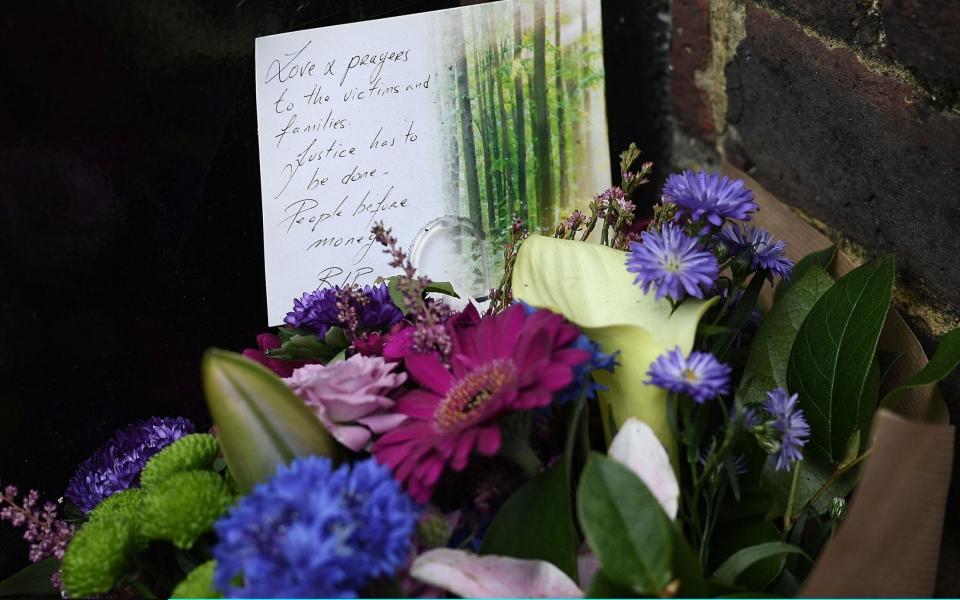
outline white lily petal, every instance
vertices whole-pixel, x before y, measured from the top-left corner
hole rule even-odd
[[[628,418],[614,437],[607,454],[634,472],[643,482],[660,503],[666,513],[671,519],[675,519],[678,511],[680,489],[667,452],[649,425],[635,418]]]
[[[510,557],[490,555],[482,556],[461,550],[438,548],[426,552],[417,557],[410,569],[410,574],[414,579],[465,598],[515,597],[542,598],[550,597],[563,598],[583,598],[583,592],[569,577],[553,564],[545,561],[518,559]]]

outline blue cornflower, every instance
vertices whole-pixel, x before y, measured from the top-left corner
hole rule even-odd
[[[675,393],[682,393],[691,396],[698,404],[728,393],[731,369],[728,365],[721,363],[710,353],[694,351],[687,358],[679,347],[660,356],[651,364],[647,374],[650,379],[643,383],[654,385]]]
[[[394,575],[409,557],[419,511],[416,505],[400,488],[387,469],[372,458],[334,469],[330,459],[313,456],[294,460],[289,466],[280,466],[272,479],[257,486],[214,526],[220,542],[212,549],[217,563],[214,586],[231,597],[356,597],[363,587],[375,579]]]
[[[72,477],[64,495],[83,512],[89,511],[106,498],[116,493],[139,485],[140,472],[151,457],[165,447],[184,436],[195,432],[195,425],[186,418],[151,417],[131,424],[118,431],[89,458],[79,465]]]
[[[588,338],[585,334],[581,334],[569,347],[590,353],[590,358],[585,362],[573,367],[574,380],[570,385],[554,394],[554,403],[560,405],[576,400],[582,393],[587,401],[595,398],[598,391],[605,391],[607,387],[590,378],[591,373],[598,370],[605,370],[612,373],[616,366],[616,353],[610,354],[604,353],[596,342]]]
[[[787,242],[780,240],[774,240],[773,236],[763,228],[750,226],[728,224],[723,229],[720,235],[720,243],[726,246],[728,255],[732,256],[741,255],[744,260],[749,261],[752,270],[766,270],[771,283],[776,275],[783,279],[789,279],[794,263],[783,254]]]
[[[703,288],[712,286],[719,273],[719,266],[714,255],[702,248],[696,239],[686,235],[679,227],[671,223],[663,225],[662,232],[652,231],[642,231],[640,243],[634,242],[630,244],[626,265],[629,272],[638,273],[634,283],[641,284],[646,294],[652,284],[656,286],[656,300],[668,295],[675,301],[680,301],[687,295],[703,298]]]
[[[802,459],[802,448],[808,440],[810,433],[810,428],[801,409],[797,407],[798,394],[790,395],[783,387],[768,392],[768,397],[763,404],[764,409],[772,419],[772,428],[780,434],[779,447],[776,452],[776,470],[788,470],[793,463]]]
[[[746,188],[741,180],[732,180],[724,176],[699,172],[684,171],[684,173],[669,175],[662,192],[664,199],[677,205],[677,217],[687,214],[695,221],[705,218],[710,224],[720,227],[725,219],[750,220],[750,214],[759,208],[754,201],[752,192]]]
[[[385,330],[403,318],[403,313],[392,301],[386,283],[375,286],[366,286],[362,289],[336,287],[319,289],[303,295],[301,299],[295,299],[293,310],[286,315],[284,322],[295,328],[307,329],[322,338],[331,327],[344,327],[355,324],[359,325],[365,332]],[[346,319],[356,319],[355,323],[346,324]]]

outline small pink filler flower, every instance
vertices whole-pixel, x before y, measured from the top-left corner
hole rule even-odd
[[[447,369],[435,355],[413,354],[406,357],[407,372],[423,387],[405,393],[397,401],[396,410],[410,419],[382,437],[371,448],[377,460],[389,466],[414,499],[420,502],[426,502],[447,464],[457,471],[465,469],[470,454],[495,455],[501,444],[499,417],[512,412],[528,410],[549,405],[555,393],[573,382],[573,369],[591,358],[588,352],[568,347],[581,333],[557,314],[541,310],[526,316],[523,305],[517,304],[496,315],[485,315],[476,327],[457,330],[452,334],[453,350],[449,358],[451,369]]]
[[[396,363],[390,363],[379,357],[369,357],[356,354],[345,360],[325,365],[306,365],[294,371],[291,377],[283,380],[313,410],[323,424],[338,441],[353,451],[359,451],[368,443],[372,435],[386,432],[400,424],[406,417],[393,411],[395,401],[388,395],[406,381],[406,373],[393,373]]]

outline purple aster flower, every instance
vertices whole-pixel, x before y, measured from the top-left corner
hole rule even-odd
[[[643,383],[654,385],[675,393],[682,393],[691,396],[695,402],[701,404],[711,399],[728,393],[731,369],[728,365],[721,363],[710,353],[694,351],[687,358],[678,347],[666,354],[659,356],[651,365],[647,374],[650,379]]]
[[[675,301],[680,301],[687,295],[703,298],[703,287],[712,286],[719,273],[719,267],[715,256],[701,247],[696,239],[688,236],[677,226],[671,223],[663,225],[662,232],[650,231],[642,231],[640,243],[634,242],[630,243],[627,261],[627,270],[638,274],[634,283],[643,285],[644,294],[648,292],[651,285],[657,286],[656,299],[668,296]]]
[[[368,301],[360,310],[360,323],[368,330],[385,331],[404,317],[402,311],[395,305],[390,296],[386,282],[376,286],[364,286],[363,292]]]
[[[772,428],[780,434],[779,447],[776,453],[776,470],[788,470],[793,463],[802,459],[802,448],[808,440],[810,433],[810,429],[802,410],[797,406],[798,394],[790,395],[784,388],[778,388],[768,393],[768,398],[763,402],[763,407],[773,420]]]
[[[212,551],[217,563],[214,579],[215,586],[229,597],[356,597],[364,586],[378,578],[392,576],[409,560],[419,509],[400,488],[387,468],[370,459],[333,468],[330,459],[312,456],[294,460],[289,466],[281,465],[272,479],[258,485],[214,526],[219,539]]]
[[[753,270],[766,270],[771,283],[776,275],[783,279],[788,279],[794,263],[783,254],[787,242],[780,240],[775,240],[771,234],[762,228],[750,226],[728,224],[722,229],[719,242],[727,247],[728,254],[732,256],[741,255],[745,261],[749,261]]]
[[[677,205],[677,217],[687,214],[695,221],[705,218],[710,223],[718,227],[722,225],[725,219],[750,220],[750,214],[759,208],[754,201],[752,192],[746,188],[741,180],[732,180],[724,176],[699,172],[684,171],[684,173],[669,175],[662,192],[664,199]]]
[[[763,420],[756,410],[750,407],[742,408],[741,418],[743,429],[749,430],[754,428],[763,424]]]
[[[337,305],[337,297],[340,287],[318,289],[313,292],[305,293],[300,300],[295,299],[293,310],[286,315],[284,322],[294,328],[310,330],[322,337],[326,334],[330,327],[337,324],[339,311]]]
[[[284,322],[292,327],[313,331],[319,338],[325,336],[330,327],[342,327],[357,335],[365,332],[384,331],[403,318],[403,314],[390,298],[388,287],[385,283],[378,286],[365,286],[362,290],[357,287],[342,287],[323,288],[303,295],[301,299],[295,299],[293,310],[285,317]]]
[[[195,425],[186,418],[152,417],[146,420],[135,422],[118,431],[89,458],[78,467],[71,479],[64,495],[85,513],[114,493],[139,485],[139,475],[148,460],[166,446],[186,435],[195,432]]]

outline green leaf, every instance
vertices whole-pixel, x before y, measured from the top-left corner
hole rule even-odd
[[[955,370],[960,364],[960,327],[949,332],[942,337],[935,353],[928,363],[923,369],[912,377],[905,383],[888,393],[880,403],[881,407],[893,410],[902,397],[902,393],[913,388],[932,385],[942,380]]]
[[[873,365],[879,337],[890,304],[895,270],[893,257],[887,256],[855,269],[842,278],[819,299],[801,326],[790,354],[787,373],[788,390],[800,396],[800,404],[811,427],[811,438],[806,448],[836,464],[842,460],[851,437],[873,414],[864,415],[862,401],[869,373]]]
[[[621,598],[632,597],[636,594],[629,587],[622,585],[612,580],[601,570],[597,570],[585,593],[585,597],[590,598]]]
[[[812,456],[806,458],[801,462],[794,502],[795,512],[808,504],[811,500],[830,479],[833,473],[833,465],[825,464],[821,458]],[[776,501],[774,508],[777,513],[783,513],[791,484],[792,471],[779,471],[775,469],[775,457],[769,457],[763,467],[761,478],[761,486],[770,492]],[[847,496],[854,488],[858,480],[857,468],[845,473],[837,479],[809,505],[818,514],[824,514],[829,511],[834,498]]]
[[[51,577],[59,567],[60,561],[51,557],[29,565],[0,582],[0,597],[21,597],[33,595],[55,596],[59,598],[59,592],[52,586]]]
[[[431,281],[429,285],[426,285],[425,292],[430,293],[438,293],[455,298],[461,298],[454,290],[452,283],[448,282],[441,282]]]
[[[787,386],[787,369],[791,349],[802,323],[818,300],[835,282],[817,265],[798,278],[793,285],[772,307],[764,319],[754,339],[746,364],[739,394],[745,404],[764,402],[768,391]]]
[[[679,346],[685,354],[692,350],[699,321],[716,299],[706,301],[687,299],[674,311],[666,299],[656,301],[653,294],[644,294],[625,267],[626,253],[606,246],[531,235],[522,243],[513,272],[512,287],[514,296],[535,307],[546,308],[563,315],[578,326],[607,353],[619,351],[617,369],[612,373],[597,370],[593,377],[608,389],[599,393],[605,428],[610,415],[617,427],[630,417],[639,418],[650,426],[675,460],[676,444],[668,423],[666,390],[644,383],[649,366],[660,355]]]
[[[769,520],[764,517],[749,517],[745,518],[723,520],[711,537],[710,557],[711,556],[710,566],[715,567],[744,548],[775,541],[782,541],[782,535],[779,529]],[[779,575],[784,566],[785,561],[783,557],[773,556],[750,565],[738,576],[740,585],[752,590],[762,590]],[[719,581],[724,585],[733,585],[726,581]]]
[[[326,363],[333,359],[347,344],[345,336],[340,328],[331,327],[323,341],[311,331],[291,328],[278,328],[278,334],[281,339],[281,347],[266,351],[269,357],[284,360],[308,360]]]
[[[779,285],[775,288],[774,295],[775,302],[779,300],[783,294],[801,280],[808,271],[814,268],[818,268],[824,271],[828,271],[837,254],[837,246],[833,245],[825,249],[808,254],[797,263],[792,270],[790,279],[781,281]]]
[[[878,405],[881,380],[881,370],[879,360],[874,357],[862,390],[859,402],[859,415],[858,428],[848,444],[847,454],[841,464],[842,466],[855,459],[868,447],[870,439],[869,432],[872,423],[872,419]]]
[[[499,509],[486,534],[480,549],[480,554],[490,554],[525,559],[537,559],[551,562],[576,581],[577,576],[576,559],[577,541],[573,523],[567,459],[563,458],[525,484],[508,498],[505,504]]]
[[[708,597],[708,588],[703,576],[699,559],[690,546],[678,526],[672,526],[673,544],[673,555],[672,559],[674,576],[680,583],[678,595],[685,597]]]
[[[704,323],[700,323],[698,330],[698,336],[703,337],[712,337],[731,333],[732,331],[729,327]]]
[[[591,547],[594,551],[605,574],[615,582],[628,586],[638,593],[657,596],[671,580],[674,545],[674,527],[656,499],[634,473],[616,461],[595,453],[590,458],[582,474],[578,494],[578,515],[581,526]]]
[[[397,285],[397,282],[406,276],[400,275],[395,275],[386,279],[389,295],[394,304],[405,311],[410,310],[405,305],[403,294]],[[454,290],[452,283],[431,281],[423,290],[428,293],[438,293],[456,298],[461,298]]]
[[[729,585],[734,585],[739,576],[751,566],[762,560],[787,554],[798,554],[807,556],[801,548],[781,541],[774,541],[761,544],[741,549],[732,555],[714,572],[713,577],[722,583]]]
[[[220,443],[231,474],[242,493],[248,493],[255,484],[271,477],[279,465],[288,463],[295,458],[311,455],[334,456],[335,445],[330,435],[309,408],[273,373],[260,365],[233,353],[212,349],[205,354],[202,366],[203,383],[208,406],[214,422],[218,429]]]

